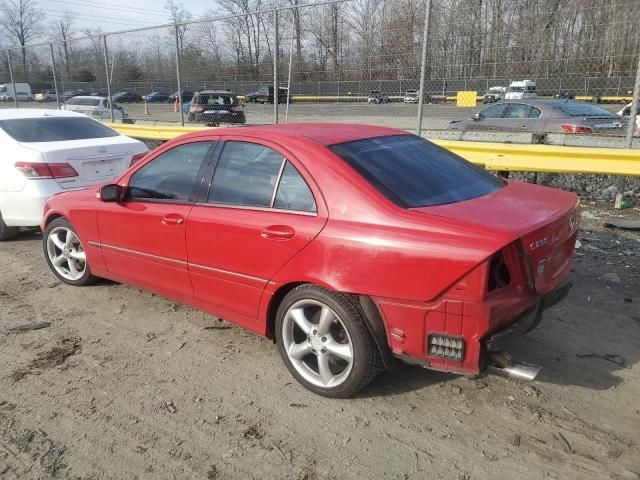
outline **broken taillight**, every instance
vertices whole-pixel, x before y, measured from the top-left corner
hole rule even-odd
[[[147,152],[143,153],[133,155],[130,163],[130,167],[134,166],[136,164],[146,156]]]
[[[68,163],[52,163],[30,162],[15,162],[15,168],[27,178],[32,179],[52,179],[76,177],[78,174],[74,168]]]
[[[501,251],[493,256],[489,265],[489,269],[488,290],[489,292],[503,288],[509,285],[511,281],[510,273],[506,263],[505,262],[503,252]]]

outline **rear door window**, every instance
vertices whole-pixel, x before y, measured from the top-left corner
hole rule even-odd
[[[559,109],[568,116],[573,117],[614,117],[614,114],[600,107],[594,105],[577,103],[568,103],[558,106]]]
[[[316,204],[312,193],[309,187],[303,178],[297,170],[291,163],[287,161],[281,176],[274,202],[274,208],[304,212],[316,212]]]
[[[482,118],[502,118],[507,108],[511,104],[497,104],[489,107],[481,111],[480,114]]]
[[[49,142],[114,137],[119,135],[119,133],[94,120],[84,117],[52,117],[9,119],[0,121],[0,127],[12,138],[20,142]]]
[[[451,152],[414,135],[396,135],[362,140],[335,145],[329,148],[365,178],[374,187],[394,203],[404,208],[413,208],[454,203],[486,195],[499,189],[504,185],[503,181]]]

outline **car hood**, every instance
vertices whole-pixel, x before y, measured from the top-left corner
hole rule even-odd
[[[445,205],[415,208],[410,210],[422,213],[447,218],[478,229],[479,232],[500,236],[509,242],[520,241],[528,257],[529,265],[533,272],[536,290],[542,294],[554,289],[568,272],[579,222],[579,200],[575,194],[561,190],[515,181],[508,181],[504,187],[488,195],[460,202]]]

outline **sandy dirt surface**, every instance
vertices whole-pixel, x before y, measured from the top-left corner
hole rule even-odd
[[[405,366],[382,376],[353,400],[328,400],[307,392],[291,378],[272,343],[213,317],[135,288],[106,281],[79,289],[59,283],[45,266],[39,233],[23,233],[17,240],[0,244],[0,478],[5,479],[310,479],[640,479],[640,235],[601,228],[608,213],[594,205],[586,205],[573,276],[576,285],[565,302],[549,310],[538,329],[512,343],[514,358],[544,365],[538,380],[528,383],[487,375],[472,379]],[[43,321],[41,330],[15,329]]]

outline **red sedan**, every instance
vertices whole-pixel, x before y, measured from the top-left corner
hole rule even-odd
[[[538,324],[542,311],[563,298],[571,285],[567,281],[578,228],[578,199],[573,193],[497,178],[448,151],[405,131],[379,127],[337,124],[292,124],[209,130],[185,135],[164,144],[129,169],[116,183],[57,195],[46,204],[43,224],[45,256],[54,274],[70,285],[87,285],[99,276],[145,288],[206,311],[275,340],[286,366],[300,383],[318,394],[340,398],[354,394],[399,359],[434,369],[476,375],[496,358],[511,337],[525,333]]]

